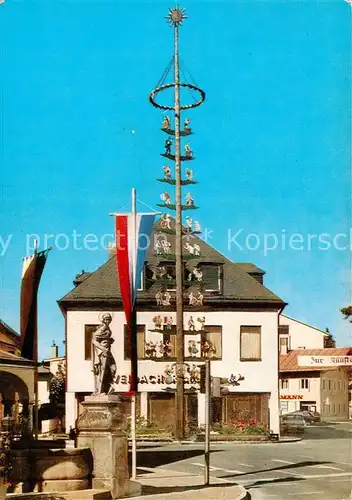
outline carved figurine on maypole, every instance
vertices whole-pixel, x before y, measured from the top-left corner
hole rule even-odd
[[[171,216],[168,214],[163,214],[160,219],[160,225],[161,229],[167,230],[171,230]]]
[[[190,192],[188,192],[186,196],[186,205],[189,207],[193,207],[194,205],[194,200]]]
[[[192,159],[193,157],[193,152],[189,143],[188,142],[185,146],[185,155],[187,159]]]
[[[170,128],[170,117],[167,115],[166,115],[163,120],[162,125],[162,129],[167,130],[171,129]]]
[[[166,189],[160,196],[160,199],[167,205],[171,204],[171,197]]]
[[[172,171],[170,167],[165,165],[165,166],[162,167],[164,174],[164,178],[165,180],[169,180],[171,177]]]
[[[186,168],[185,172],[186,178],[186,180],[191,182],[192,180],[193,182],[193,173],[192,169]]]
[[[189,126],[191,121],[190,118],[186,118],[184,122],[184,131],[188,133],[190,133],[191,132],[191,128]]]
[[[166,139],[165,144],[165,151],[164,155],[171,155],[171,148],[172,144],[172,140],[170,137]]]

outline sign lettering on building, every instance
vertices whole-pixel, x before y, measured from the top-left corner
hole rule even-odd
[[[152,374],[150,375],[143,375],[137,378],[139,384],[165,385],[171,385],[176,384],[176,376],[172,376],[157,374]],[[126,375],[117,375],[115,382],[116,384],[129,385],[130,383],[130,376]],[[197,381],[192,380],[188,377],[185,377],[184,380],[185,384],[197,384]]]
[[[302,355],[297,357],[299,367],[300,366],[310,366],[323,367],[330,366],[328,367],[335,366],[352,366],[352,356],[312,356]]]
[[[283,400],[299,400],[303,399],[303,395],[280,395],[280,399]]]

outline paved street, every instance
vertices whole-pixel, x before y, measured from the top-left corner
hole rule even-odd
[[[347,500],[351,499],[352,473],[352,423],[326,425],[324,426],[308,427],[304,439],[296,443],[256,444],[212,444],[211,457],[211,476],[227,483],[243,485],[250,493],[252,499],[291,499]],[[200,475],[204,469],[202,451],[202,445],[178,445],[172,444],[152,449],[138,450],[138,466],[142,467],[157,467]]]

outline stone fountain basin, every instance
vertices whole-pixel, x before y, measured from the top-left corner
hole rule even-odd
[[[70,491],[86,489],[90,487],[92,468],[92,456],[90,448],[74,448],[72,449],[34,449],[12,450],[11,454],[12,468],[10,479],[13,484],[9,492],[19,493],[40,492],[51,492]]]

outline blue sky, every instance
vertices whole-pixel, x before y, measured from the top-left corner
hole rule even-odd
[[[346,246],[350,223],[351,157],[351,7],[342,0],[326,2],[256,1],[239,2],[183,1],[189,17],[181,30],[181,58],[207,96],[205,104],[190,113],[195,134],[191,139],[196,158],[192,166],[200,183],[192,192],[201,209],[197,215],[203,227],[213,231],[208,241],[235,262],[253,262],[266,271],[266,285],[289,303],[286,313],[322,328],[328,326],[341,346],[350,344],[348,324],[340,318],[339,308],[350,302],[350,252],[321,244],[308,234],[322,235],[330,241],[336,234],[339,247]],[[6,252],[0,259],[0,317],[17,330],[19,326],[19,296],[22,258],[26,250],[26,235],[35,233],[40,236],[66,234],[71,241],[68,250],[52,250],[41,282],[39,307],[40,355],[45,356],[53,339],[60,343],[64,336],[64,322],[56,301],[72,288],[72,280],[82,269],[93,271],[106,260],[107,250],[73,250],[73,232],[83,235],[112,233],[113,225],[109,212],[129,206],[131,187],[136,186],[138,198],[154,208],[163,187],[154,180],[161,174],[160,154],[165,138],[160,130],[161,114],[148,103],[148,94],[158,81],[172,54],[172,32],[164,18],[172,2],[8,0],[0,6],[2,59],[2,131],[0,235],[5,240],[12,235]],[[264,252],[264,234],[291,237],[295,233],[302,235],[296,250],[280,243],[275,250]],[[228,245],[228,233],[239,234],[236,244]],[[66,241],[59,236],[58,243],[63,246]]]

